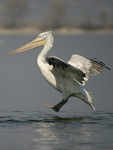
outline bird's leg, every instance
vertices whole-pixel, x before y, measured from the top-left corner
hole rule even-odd
[[[63,105],[67,103],[68,99],[64,100],[63,98],[61,101],[62,102],[60,102],[57,104],[53,106],[47,105],[45,103],[45,107],[46,106],[53,109],[55,112],[58,112]]]

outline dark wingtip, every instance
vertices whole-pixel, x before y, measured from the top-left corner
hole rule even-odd
[[[112,70],[110,68],[106,66],[103,62],[95,60],[98,58],[93,58],[91,59],[90,60],[97,63],[101,65],[109,70]]]
[[[111,70],[109,67],[105,66],[103,66],[109,70]]]

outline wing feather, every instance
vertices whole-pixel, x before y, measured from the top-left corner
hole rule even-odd
[[[75,67],[68,63],[56,57],[52,56],[48,57],[47,56],[46,61],[50,64],[48,65],[53,65],[53,69],[55,69],[55,73],[56,71],[58,75],[59,74],[59,76],[63,76],[63,77],[67,78],[71,77],[69,78],[73,79],[82,84],[84,84],[84,79],[85,75],[80,69]],[[58,73],[60,72],[60,74]]]
[[[92,59],[88,59],[79,55],[72,55],[71,59],[68,61],[68,63],[80,69],[87,75],[96,75],[100,73],[103,68],[104,67],[110,70],[110,68],[108,68],[105,64],[100,61],[98,61],[94,58]]]
[[[107,67],[103,62],[99,61],[98,61],[95,59],[88,59],[91,61],[92,65],[92,66],[89,70],[89,75],[95,75],[99,74],[104,67],[110,70],[111,69]]]
[[[66,78],[70,78],[75,80],[80,83],[84,85],[88,80],[90,78],[87,76],[91,75],[95,75],[99,74],[104,67],[110,70],[111,69],[107,67],[103,62],[99,61],[96,60],[96,58],[90,59],[88,59],[79,55],[75,55],[75,53],[68,62],[63,61],[63,60],[53,56],[47,57],[46,60],[49,64],[50,65],[52,65],[55,70],[59,76],[62,76]],[[61,70],[57,71],[59,70],[55,68],[59,68]]]

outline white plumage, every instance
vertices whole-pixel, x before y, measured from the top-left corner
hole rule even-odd
[[[62,98],[61,102],[60,102],[54,106],[46,105],[46,106],[51,108],[55,111],[58,112],[63,105],[67,103],[68,100],[71,96],[79,98],[92,107],[93,110],[95,110],[95,103],[93,98],[90,92],[89,92],[83,87],[88,80],[90,74],[91,75],[95,75],[99,74],[101,70],[105,67],[110,70],[109,68],[105,66],[105,64],[99,61],[96,61],[96,59],[88,59],[83,57],[79,55],[72,55],[71,59],[66,63],[66,62],[56,57],[52,56],[45,58],[46,55],[48,51],[52,48],[54,40],[53,39],[52,33],[50,30],[49,32],[45,32],[40,34],[39,35],[37,38],[21,47],[14,51],[8,54],[14,54],[22,52],[27,50],[32,49],[39,46],[44,45],[44,47],[42,51],[40,53],[37,59],[37,63],[39,67],[42,74],[46,80],[51,86],[57,90],[62,93]]]

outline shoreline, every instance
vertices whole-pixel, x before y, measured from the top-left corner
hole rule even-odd
[[[69,35],[84,34],[113,34],[113,29],[107,29],[91,30],[85,30],[78,28],[70,28],[62,27],[64,28],[54,29],[56,30],[50,29],[49,30],[53,32],[54,35]],[[48,31],[48,28],[47,30],[43,29],[45,30],[40,30],[36,28],[32,27],[22,27],[20,28],[12,29],[0,28],[0,35],[19,35],[17,34],[21,35],[19,34],[28,35],[36,35],[42,32]]]

